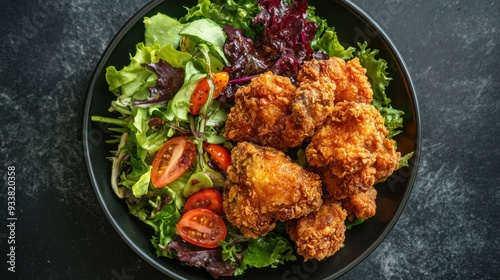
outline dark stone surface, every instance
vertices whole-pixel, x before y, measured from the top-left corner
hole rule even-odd
[[[2,4],[0,14],[0,158],[2,173],[0,220],[7,225],[7,166],[16,166],[16,274],[7,271],[9,229],[4,226],[0,229],[1,261],[0,278],[25,279],[126,279],[164,279],[162,275],[136,255],[118,235],[103,214],[88,180],[83,155],[81,127],[86,88],[93,70],[105,48],[119,28],[147,1],[114,0],[104,1],[89,0],[37,1],[17,0]],[[444,1],[398,0],[368,1],[354,0],[357,4],[376,20],[397,46],[410,70],[420,105],[423,136],[421,162],[415,186],[402,216],[385,240],[368,258],[341,278],[346,279],[494,279],[500,276],[500,214],[500,77],[500,53],[497,49],[500,36],[500,3],[494,0],[468,1]]]

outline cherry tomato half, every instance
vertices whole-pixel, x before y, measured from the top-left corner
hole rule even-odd
[[[223,220],[219,215],[214,212],[207,209],[200,208],[196,208],[185,213],[177,224],[176,227],[179,234],[185,241],[198,246],[206,248],[213,248],[217,247],[219,242],[225,239],[227,233],[227,229]]]
[[[193,92],[190,100],[191,104],[189,108],[190,113],[194,115],[198,115],[202,106],[206,103],[209,95],[210,88],[207,79],[205,79],[199,83]],[[217,98],[225,88],[229,81],[229,76],[228,72],[220,72],[212,74],[214,86],[215,86],[214,90],[213,99]]]
[[[194,162],[196,157],[196,147],[194,143],[190,141],[187,137],[180,136],[168,140],[156,155],[152,163],[151,178],[154,187],[159,188],[163,187],[175,180],[188,170]]]
[[[215,189],[211,188],[206,188],[192,194],[187,200],[184,207],[184,211],[186,212],[190,210],[198,208],[202,208],[210,210],[222,216],[224,215],[222,203],[223,203],[222,197],[219,191]]]
[[[212,162],[220,169],[226,173],[228,168],[231,164],[231,156],[228,150],[223,147],[223,146],[215,144],[205,144],[204,146],[204,150],[207,151]]]

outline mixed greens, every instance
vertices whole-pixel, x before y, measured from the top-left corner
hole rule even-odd
[[[131,214],[153,228],[151,241],[158,256],[178,259],[189,265],[205,267],[215,278],[222,275],[239,275],[251,267],[273,267],[296,258],[293,247],[280,227],[268,235],[257,239],[246,239],[239,233],[237,228],[226,222],[227,236],[214,248],[206,248],[183,242],[176,226],[182,218],[187,197],[203,188],[220,189],[224,184],[226,172],[215,164],[206,148],[206,144],[215,144],[230,150],[232,146],[223,136],[225,122],[236,90],[257,75],[266,71],[289,77],[293,82],[302,63],[313,58],[322,59],[335,56],[347,60],[357,56],[365,68],[374,91],[373,105],[381,112],[392,137],[398,134],[402,124],[402,112],[391,107],[390,102],[384,92],[391,79],[388,77],[386,60],[376,58],[378,51],[369,49],[366,43],[346,48],[340,44],[334,29],[323,19],[315,15],[314,7],[309,7],[307,1],[275,0],[200,0],[196,6],[188,8],[185,16],[177,20],[162,13],[144,19],[144,41],[138,43],[128,65],[120,69],[112,65],[105,70],[110,91],[116,96],[109,109],[119,117],[92,116],[93,121],[113,124],[112,130],[116,133],[116,138],[108,142],[118,144],[111,159],[113,163],[112,186],[116,194],[126,201]],[[182,174],[164,186],[157,186],[153,182],[156,175],[154,160],[167,141],[189,136],[195,151],[191,164],[185,163],[187,167]],[[206,100],[194,115],[190,110],[193,94],[202,83],[206,84]],[[218,90],[214,73],[228,72],[227,84]]]

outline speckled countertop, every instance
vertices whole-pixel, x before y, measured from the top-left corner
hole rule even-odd
[[[0,156],[2,183],[0,190],[0,221],[6,221],[7,179],[9,166],[16,166],[16,274],[7,271],[9,228],[2,226],[0,230],[0,259],[2,263],[0,278],[25,279],[165,279],[158,271],[142,260],[124,243],[102,213],[88,179],[83,156],[81,127],[86,88],[93,70],[105,48],[119,28],[148,1],[114,0],[105,1],[87,0],[37,1],[20,0],[3,3],[0,13]],[[408,67],[414,83],[421,112],[422,138],[422,155],[415,186],[401,217],[383,243],[364,261],[340,279],[498,279],[500,275],[500,99],[500,2],[492,0],[468,1],[464,0],[448,1],[398,0],[369,1],[353,0],[380,24],[398,48]]]

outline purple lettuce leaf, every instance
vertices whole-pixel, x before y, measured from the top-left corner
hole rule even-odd
[[[225,54],[230,62],[227,66],[225,70],[231,72],[231,79],[236,79],[261,73],[265,71],[269,68],[269,63],[264,60],[265,53],[261,50],[255,47],[254,42],[249,38],[245,37],[245,30],[228,25],[223,28],[227,36],[228,42],[225,44],[224,49]]]
[[[326,57],[317,54],[311,47],[309,43],[315,36],[319,25],[315,22],[306,20],[308,5],[306,0],[296,0],[289,4],[279,0],[259,0],[258,4],[262,10],[254,17],[253,28],[259,31],[254,40],[246,37],[243,30],[229,26],[224,27],[228,40],[224,48],[224,52],[230,62],[224,69],[230,73],[230,83],[225,92],[225,97],[230,98],[236,92],[237,88],[246,82],[252,77],[270,70],[274,74],[288,77],[294,82],[301,65],[305,61],[314,58],[325,59]]]
[[[169,63],[161,59],[160,59],[158,63],[150,63],[145,67],[157,75],[157,80],[155,86],[148,87],[148,91],[150,92],[150,97],[146,100],[138,100],[133,103],[137,106],[144,105],[150,105],[159,103],[163,103],[171,99],[180,88],[182,87],[184,79],[184,69],[172,67]]]
[[[313,56],[314,52],[309,45],[309,41],[313,39],[318,29],[316,22],[306,21],[307,15],[308,2],[304,0],[297,0],[287,4],[279,0],[259,0],[259,4],[262,8],[260,13],[254,18],[254,24],[262,24],[263,30],[261,34],[256,39],[256,43],[260,45],[262,49],[268,52],[268,56],[277,59],[272,68],[273,73],[292,77],[295,76],[302,62],[306,60],[310,60]]]
[[[191,244],[184,241],[180,238],[176,238],[168,244],[168,250],[175,250],[177,253],[177,258],[182,262],[189,266],[192,266],[200,268],[204,268],[216,279],[221,276],[232,276],[238,267],[238,265],[233,263],[229,260],[223,261],[222,256],[222,249],[220,246],[212,249],[203,248]],[[241,253],[241,258],[243,257]]]

